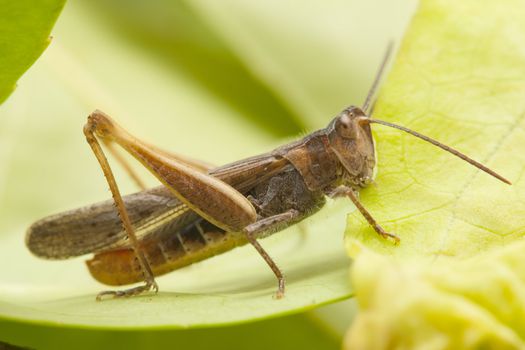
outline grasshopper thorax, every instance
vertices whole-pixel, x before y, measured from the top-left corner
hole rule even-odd
[[[375,162],[374,142],[369,123],[365,122],[368,117],[360,107],[350,106],[342,111],[337,117],[333,119],[326,129],[330,147],[336,155],[338,159],[345,171],[344,181],[351,185],[363,187],[372,181]]]

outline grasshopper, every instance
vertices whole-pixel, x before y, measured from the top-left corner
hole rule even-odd
[[[142,285],[125,290],[103,291],[97,295],[97,301],[106,296],[127,297],[158,289],[154,277],[225,252],[242,245],[251,244],[272,270],[278,280],[277,299],[284,296],[285,280],[280,269],[257,240],[295,224],[318,211],[325,203],[326,197],[348,197],[372,227],[381,236],[398,244],[398,236],[385,231],[359,201],[357,192],[372,182],[376,164],[374,142],[370,125],[375,123],[398,129],[430,143],[466,161],[507,184],[508,180],[483,165],[452,148],[410,129],[370,117],[369,107],[391,51],[391,45],[383,60],[362,108],[353,106],[346,108],[330,122],[326,128],[316,131],[297,141],[282,146],[269,152],[222,166],[216,167],[163,150],[134,137],[104,113],[97,110],[90,115],[84,128],[84,134],[100,165],[111,190],[113,199],[44,218],[36,222],[27,230],[26,243],[31,252],[40,257],[51,259],[61,259],[93,253],[94,257],[86,262],[91,275],[98,281],[107,285],[118,286],[144,281]],[[99,140],[100,140],[144,190],[133,194],[122,196]],[[136,175],[116,150],[114,144],[119,145],[147,168],[164,185],[146,190]]]

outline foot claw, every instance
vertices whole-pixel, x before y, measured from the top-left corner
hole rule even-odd
[[[116,297],[117,293],[117,291],[103,291],[99,293],[98,293],[96,297],[97,302],[98,301],[102,301],[104,297],[105,296],[109,295],[113,298]]]
[[[391,240],[392,240],[395,245],[397,245],[400,243],[400,239],[397,235],[382,231],[384,232],[380,234],[384,239]]]
[[[285,282],[284,278],[282,279],[280,279],[279,282],[278,290],[276,292],[274,296],[274,298],[278,300],[284,298],[285,292]]]
[[[275,293],[274,298],[278,300],[284,298],[284,291],[279,290]]]
[[[382,227],[376,224],[377,225],[373,225],[374,230],[383,238],[388,240],[392,240],[395,245],[399,244],[400,243],[400,239],[397,235],[390,233],[386,232]]]

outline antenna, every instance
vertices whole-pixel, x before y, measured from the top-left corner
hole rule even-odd
[[[368,93],[362,108],[363,111],[367,114],[371,101],[377,89],[379,82],[380,81],[387,63],[392,53],[395,41],[391,40],[388,45],[382,61],[380,66],[376,74],[375,78],[371,87]]]
[[[375,119],[363,118],[359,121],[365,123],[375,123],[391,127],[403,131],[421,139],[430,143],[454,155],[487,173],[505,183],[511,185],[511,182],[502,176],[480,163],[474,160],[462,153],[429,137],[426,136],[405,127],[384,121]]]

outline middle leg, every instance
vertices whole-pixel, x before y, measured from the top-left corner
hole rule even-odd
[[[276,276],[278,281],[278,289],[275,295],[277,299],[284,297],[285,287],[285,281],[284,276],[277,265],[270,256],[259,243],[256,239],[263,237],[274,230],[288,225],[300,217],[300,212],[294,209],[291,209],[286,212],[265,218],[247,226],[243,231],[249,242],[257,251],[260,254]]]

